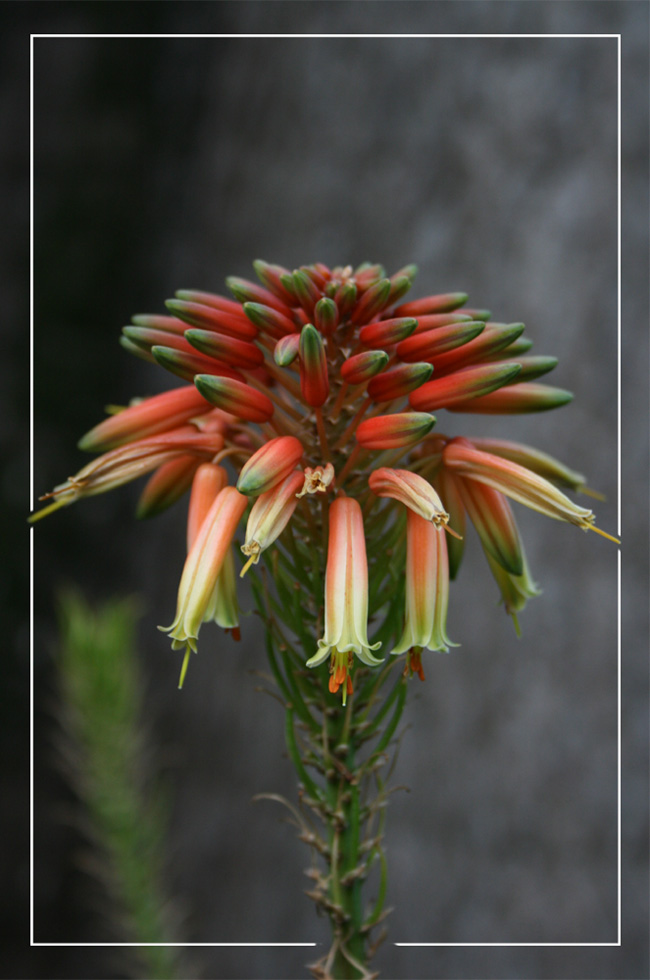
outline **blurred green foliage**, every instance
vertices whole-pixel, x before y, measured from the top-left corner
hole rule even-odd
[[[132,599],[118,599],[92,610],[80,595],[69,592],[59,598],[60,652],[59,662],[61,691],[60,718],[64,734],[63,751],[66,772],[86,812],[83,821],[94,851],[91,863],[109,897],[112,930],[121,942],[150,944],[174,942],[176,916],[166,896],[163,881],[166,811],[142,720],[142,684],[135,645],[135,633],[138,616],[137,603]],[[159,945],[140,945],[133,947],[129,968],[133,976],[161,979],[182,976],[179,947]]]

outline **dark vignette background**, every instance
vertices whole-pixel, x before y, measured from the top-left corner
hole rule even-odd
[[[539,351],[561,358],[553,380],[577,393],[572,406],[544,416],[485,420],[439,415],[440,431],[499,432],[529,440],[581,469],[610,499],[597,508],[600,526],[616,530],[616,44],[612,39],[212,39],[59,37],[35,41],[35,486],[39,493],[82,465],[74,445],[107,403],[162,389],[168,378],[122,353],[116,337],[133,312],[161,311],[164,298],[181,286],[220,290],[226,274],[248,275],[253,257],[284,263],[380,260],[391,270],[411,260],[421,267],[416,293],[463,288],[503,319],[524,319]],[[448,658],[431,658],[424,687],[415,685],[396,779],[411,789],[392,798],[388,826],[392,941],[594,943],[616,940],[616,553],[603,540],[521,513],[530,564],[545,593],[522,616],[523,640],[517,642],[476,547],[471,549],[452,597],[449,633],[463,645]],[[256,791],[295,792],[283,751],[280,711],[255,690],[249,669],[263,666],[258,633],[247,621],[239,649],[208,634],[181,697],[174,691],[178,665],[154,627],[172,612],[183,547],[182,512],[139,525],[132,517],[136,492],[127,490],[61,512],[36,530],[36,742],[35,931],[37,941],[65,943],[113,939],[97,910],[98,894],[78,866],[79,840],[64,817],[71,800],[53,764],[53,595],[63,583],[78,583],[92,599],[137,591],[147,606],[140,637],[151,723],[176,800],[169,855],[170,879],[189,911],[190,941],[326,940],[325,929],[301,894],[307,858],[270,805],[251,805]],[[405,950],[386,945],[376,962],[385,977],[646,977],[645,668],[641,661],[647,614],[644,537],[631,525],[624,554],[624,928],[622,949],[518,948]],[[261,31],[623,33],[627,92],[646,76],[647,7],[640,4],[183,4],[130,4],[121,30],[148,33]],[[646,343],[643,249],[647,208],[647,116],[642,98],[625,103],[624,355],[624,418],[646,417],[645,374],[638,379]],[[6,893],[5,923],[16,922],[8,976],[118,976],[107,950],[33,949],[28,959],[16,941],[25,926],[15,918],[26,898],[26,855]],[[203,949],[205,977],[303,977],[304,950]],[[114,4],[58,5],[42,8],[25,30],[75,35],[113,30]],[[646,444],[642,425],[626,461],[625,495],[629,512],[645,513]],[[10,672],[6,744],[15,737],[25,666]],[[26,813],[4,802],[4,839],[19,833]],[[5,472],[6,495],[14,505],[17,459]],[[8,263],[8,312],[20,314],[11,283]],[[19,186],[9,150],[6,175]],[[16,389],[16,379],[7,370],[3,390]],[[24,659],[25,631],[14,646]]]

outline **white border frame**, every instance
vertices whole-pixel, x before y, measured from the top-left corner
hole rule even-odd
[[[42,38],[180,38],[184,39],[215,38],[251,39],[258,38],[424,38],[450,39],[455,38],[601,38],[617,39],[617,130],[617,359],[617,481],[618,487],[617,534],[621,537],[621,362],[622,226],[621,193],[621,51],[622,37],[621,33],[497,34],[452,33],[430,34],[309,34],[305,33],[293,34],[72,34],[32,33],[30,37],[30,353],[29,366],[30,388],[30,510],[34,508],[34,314],[33,310],[34,232],[34,40]],[[30,947],[143,947],[151,946],[204,947],[316,947],[317,942],[112,943],[108,942],[64,943],[36,942],[34,937],[34,617],[34,526],[30,530],[30,870]],[[621,912],[622,900],[621,871],[622,863],[622,805],[621,670],[621,550],[619,546],[618,554],[617,605],[618,609],[617,684],[617,720],[618,730],[617,765],[617,940],[613,942],[530,942],[459,943],[447,942],[392,942],[399,947],[621,947],[622,916]]]

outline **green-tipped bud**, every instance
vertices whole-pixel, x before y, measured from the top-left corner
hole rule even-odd
[[[302,269],[294,270],[292,277],[294,286],[294,291],[298,301],[309,317],[313,316],[314,307],[321,297],[321,292],[318,288],[313,280],[307,272]]]
[[[385,269],[381,264],[375,263],[364,262],[355,268],[353,275],[359,289],[364,290],[386,276]]]
[[[374,377],[369,383],[367,391],[369,397],[374,401],[379,403],[388,402],[405,396],[416,389],[429,380],[433,372],[433,365],[426,363],[415,363],[401,365]]]
[[[254,302],[269,306],[278,310],[287,316],[290,313],[286,304],[280,300],[271,291],[264,288],[243,278],[231,276],[226,279],[226,285],[236,299],[241,303]]]
[[[468,297],[466,293],[458,292],[452,293],[432,295],[404,304],[396,309],[396,314],[404,316],[416,316],[439,313],[456,310],[467,302]]]
[[[433,359],[447,352],[461,347],[467,344],[476,337],[485,329],[484,321],[467,321],[443,326],[433,330],[417,333],[400,342],[397,346],[396,351],[398,357],[407,362],[412,362]]]
[[[472,412],[484,414],[519,414],[550,410],[560,407],[570,402],[573,398],[573,392],[534,382],[527,382],[511,385],[506,382],[507,386],[474,400],[470,403],[454,405],[451,410],[458,412]]]
[[[303,327],[300,337],[299,347],[301,392],[307,404],[313,407],[319,407],[323,405],[329,394],[328,368],[323,338],[313,325],[308,323]]]
[[[241,308],[240,304],[230,298],[204,291],[198,290],[176,290],[175,295],[176,299],[190,303],[195,303],[203,306],[207,306],[222,312],[241,315]]]
[[[418,267],[414,264],[409,264],[400,269],[391,276],[391,282],[401,277],[408,277],[413,284],[418,273]]]
[[[413,281],[407,276],[393,276],[390,280],[391,286],[384,306],[388,307],[392,306],[400,300],[408,292],[411,287]]]
[[[201,329],[211,330],[250,341],[257,336],[257,330],[240,309],[236,314],[223,311],[214,307],[177,299],[167,300],[165,305],[182,320],[191,326]]]
[[[493,324],[489,323],[484,325],[484,329],[472,340],[458,348],[436,356],[434,360],[436,375],[440,376],[460,369],[474,363],[505,358],[505,353],[499,353],[499,357],[495,358],[495,353],[504,351],[507,347],[509,361],[513,343],[522,333],[524,329],[524,324]]]
[[[289,270],[277,264],[271,264],[261,260],[254,260],[253,266],[263,286],[275,295],[283,302],[290,307],[294,304],[295,298],[292,292],[286,289],[281,280],[283,276],[290,276]]]
[[[413,334],[416,329],[418,321],[414,318],[400,317],[370,323],[360,329],[359,334],[359,339],[364,346],[379,349],[396,344]]]
[[[533,341],[528,337],[520,336],[505,347],[497,352],[492,352],[484,360],[490,360],[501,359],[505,357],[509,358],[521,355],[526,353],[533,347]]]
[[[195,376],[194,382],[199,392],[212,404],[244,420],[258,423],[267,422],[273,415],[273,404],[268,397],[261,392],[247,384],[233,379],[202,374]]]
[[[143,400],[104,420],[84,435],[77,446],[84,451],[95,452],[105,452],[130,442],[177,428],[191,419],[202,415],[209,411],[209,407],[205,400],[193,386],[189,385],[167,391]]]
[[[211,357],[202,355],[194,352],[189,353],[171,348],[160,346],[154,346],[150,351],[158,364],[173,374],[186,380],[192,382],[196,374],[213,374],[245,382],[245,378],[240,373],[229,366]]]
[[[517,360],[522,369],[517,381],[530,381],[535,379],[548,373],[556,367],[558,363],[558,359],[551,356],[534,355],[526,357],[521,357]]]
[[[427,413],[415,412],[407,412],[373,417],[365,420],[360,423],[356,431],[356,437],[358,444],[367,449],[382,450],[408,447],[415,444],[427,435],[436,422],[435,417]]]
[[[314,313],[315,325],[323,334],[328,335],[338,326],[339,312],[336,303],[331,299],[327,297],[323,297],[315,304]]]
[[[300,340],[300,335],[295,332],[280,339],[275,346],[273,355],[275,363],[281,367],[286,367],[292,364],[297,357],[299,352]]]
[[[383,310],[387,303],[391,288],[391,283],[389,279],[381,279],[367,288],[358,300],[350,318],[352,322],[356,324],[367,323],[374,317]]]
[[[469,316],[473,320],[482,320],[486,323],[491,317],[491,311],[486,309],[479,309],[463,307],[463,312]]]
[[[364,383],[384,369],[389,360],[388,354],[380,350],[371,350],[351,356],[343,363],[340,370],[341,377],[347,384],[356,385]]]
[[[335,293],[334,298],[341,317],[346,316],[352,309],[356,303],[357,293],[357,287],[355,283],[348,280],[340,285]]]
[[[303,447],[299,440],[292,436],[282,436],[270,440],[252,455],[242,468],[238,479],[237,488],[240,492],[250,496],[257,496],[273,488],[283,481],[295,468],[301,460],[303,453]]]
[[[274,337],[278,338],[295,332],[295,325],[293,320],[271,307],[256,303],[248,302],[243,304],[244,311],[249,320],[258,328]]]
[[[131,317],[132,324],[136,326],[156,330],[182,335],[187,325],[180,319],[174,316],[170,316],[154,314],[138,314]]]
[[[509,383],[521,372],[517,363],[498,364],[492,365],[480,365],[464,368],[442,378],[434,378],[409,395],[410,406],[417,411],[429,411],[439,408],[450,408],[471,403],[473,406],[477,398]],[[474,410],[468,407],[468,411]]]
[[[169,332],[163,330],[132,325],[128,325],[122,328],[123,335],[132,343],[144,350],[149,351],[154,346],[164,346],[187,352],[191,352],[191,346],[182,334]]]
[[[235,367],[250,369],[258,367],[264,362],[263,352],[254,344],[247,341],[217,333],[215,331],[193,328],[186,331],[185,336],[187,340],[195,349]]]

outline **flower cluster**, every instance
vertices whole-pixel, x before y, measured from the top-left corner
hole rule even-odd
[[[449,438],[433,433],[435,410],[499,414],[541,411],[566,404],[571,393],[537,381],[557,364],[555,358],[531,355],[523,324],[494,322],[489,311],[468,308],[465,293],[445,293],[404,302],[417,270],[410,265],[388,277],[380,265],[332,268],[317,263],[292,271],[260,261],[253,263],[261,284],[234,277],[226,281],[233,298],[185,289],[167,302],[167,315],[136,315],[122,334],[125,349],[172,372],[186,384],[139,401],[107,418],[81,438],[80,449],[102,454],[46,496],[53,501],[34,517],[150,473],[138,506],[138,517],[151,517],[190,491],[186,561],[181,577],[176,615],[168,630],[174,649],[185,650],[181,682],[202,623],[212,620],[239,637],[234,544],[238,529],[247,512],[241,575],[280,537],[306,574],[324,560],[323,604],[313,612],[323,631],[306,663],[311,668],[329,659],[331,693],[351,694],[354,655],[371,667],[382,642],[368,640],[369,621],[383,609],[393,654],[407,654],[406,669],[423,677],[422,650],[445,651],[451,646],[446,627],[449,581],[456,576],[462,556],[467,516],[475,527],[506,608],[514,618],[536,592],[509,499],[582,528],[595,530],[593,512],[575,504],[562,490],[585,490],[583,477],[551,457],[527,446],[496,439]]]

